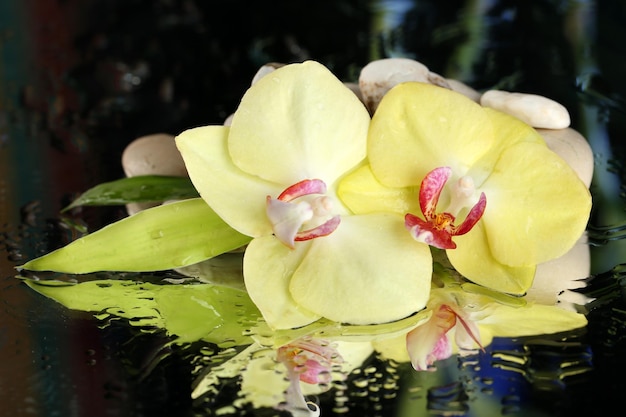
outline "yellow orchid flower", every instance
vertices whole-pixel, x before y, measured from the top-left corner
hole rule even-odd
[[[376,342],[375,347],[385,357],[401,362],[410,361],[416,370],[434,370],[434,362],[448,358],[455,353],[464,354],[473,353],[490,345],[494,337],[519,337],[562,332],[584,327],[587,323],[585,315],[554,306],[534,303],[525,299],[497,293],[469,283],[456,285],[433,289],[427,307],[432,313],[428,321],[409,331],[406,335]]]
[[[401,319],[423,308],[428,298],[432,266],[429,247],[416,241],[405,232],[402,214],[388,212],[354,215],[336,195],[338,180],[362,164],[365,158],[370,117],[364,106],[352,92],[325,67],[312,61],[286,65],[261,78],[246,92],[229,126],[208,126],[188,130],[177,136],[176,141],[192,181],[201,196],[226,223],[239,232],[253,238],[245,250],[243,270],[246,289],[270,326],[275,329],[301,327],[323,317],[338,322],[357,324],[382,323]]]
[[[447,89],[423,83],[407,82],[396,86],[385,95],[373,117],[368,139],[368,165],[362,166],[342,181],[338,193],[347,206],[356,213],[391,211],[405,215],[407,229],[415,239],[445,250],[452,265],[464,276],[478,284],[500,291],[517,295],[524,294],[532,284],[536,265],[561,256],[574,245],[586,227],[591,207],[591,197],[588,189],[563,159],[549,149],[542,138],[534,129],[515,118],[478,104],[462,95]]]

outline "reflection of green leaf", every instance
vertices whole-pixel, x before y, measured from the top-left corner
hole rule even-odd
[[[165,270],[194,264],[247,244],[251,239],[228,226],[200,197],[162,205],[141,211],[76,240],[64,247],[26,263],[18,268],[36,271],[46,270],[76,274],[104,271],[126,271],[133,272]]]
[[[100,318],[111,315],[128,319],[132,325],[162,328],[170,335],[175,337],[175,343],[185,343],[203,340],[226,347],[251,344],[252,340],[243,334],[261,315],[244,291],[207,284],[159,285],[134,281],[106,280],[89,281],[70,286],[51,285],[48,283],[26,280],[26,284],[36,291],[60,303],[70,309],[99,313]]]
[[[117,180],[100,184],[86,191],[69,205],[61,211],[66,211],[77,206],[90,205],[120,205],[132,202],[156,202],[192,198],[198,197],[198,194],[188,177],[160,176],[155,176],[149,175],[124,178]]]

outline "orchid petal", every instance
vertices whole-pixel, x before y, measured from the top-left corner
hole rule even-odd
[[[518,143],[525,142],[540,144],[545,146],[545,141],[538,133],[535,129],[514,117],[487,107],[483,107],[484,114],[488,119],[493,131],[497,135],[497,139],[493,142],[489,152],[485,153],[470,169],[468,173],[474,180],[476,186],[480,188],[484,181],[490,174],[494,170],[494,166],[504,150]]]
[[[451,169],[448,167],[438,167],[428,173],[424,178],[421,183],[419,194],[419,200],[421,211],[427,219],[431,219],[436,214],[436,207],[442,190],[451,175]]]
[[[391,338],[377,339],[372,341],[372,345],[378,356],[384,360],[391,360],[400,363],[410,362],[410,358],[407,349],[406,332]]]
[[[309,61],[299,64],[287,65],[276,70],[261,79],[246,92],[232,121],[228,147],[232,159],[238,168],[248,173],[269,181],[284,184],[292,184],[304,178],[320,178],[330,186],[338,177],[357,164],[365,157],[367,131],[369,124],[369,115],[365,107],[352,92],[325,67],[313,61]]]
[[[377,212],[392,212],[403,215],[408,212],[417,213],[421,211],[416,196],[418,196],[419,184],[413,187],[396,188],[392,188],[384,186],[376,179],[371,170],[370,165],[363,165],[342,179],[339,184],[337,194],[344,204],[353,212],[357,214],[363,214]]]
[[[491,255],[491,246],[486,237],[484,223],[479,221],[469,233],[454,237],[457,244],[456,249],[446,251],[448,258],[456,270],[466,278],[476,283],[502,292],[521,295],[525,293],[532,284],[535,268],[534,266],[512,267],[501,263]]]
[[[454,235],[461,235],[465,234],[471,230],[480,219],[483,215],[486,208],[486,197],[484,193],[481,193],[479,200],[470,210],[462,224],[461,224],[454,230]]]
[[[482,188],[487,195],[489,202],[483,217],[487,236],[494,258],[503,263],[512,266],[525,266],[544,262],[562,255],[572,247],[581,235],[586,227],[591,206],[591,198],[588,189],[566,162],[544,145],[526,142],[521,142],[505,150],[495,167],[493,174],[487,179]]]
[[[456,312],[457,316],[457,324],[455,328],[454,340],[459,348],[469,350],[478,348],[482,348],[485,346],[481,338],[479,327],[474,321],[464,318],[460,313]]]
[[[295,302],[288,290],[291,277],[307,253],[312,242],[303,242],[291,249],[286,246],[272,235],[252,240],[246,249],[244,257],[244,280],[249,296],[262,313],[265,320],[272,329],[287,329],[299,327],[310,324],[322,316],[312,312]]]
[[[335,321],[356,324],[368,324],[388,322],[403,318],[423,308],[428,300],[432,267],[431,255],[427,246],[414,241],[404,228],[401,215],[389,214],[371,214],[344,217],[340,226],[331,235],[311,241],[311,245],[306,257],[294,272],[290,285],[291,294],[298,304],[320,315]]]
[[[241,376],[240,396],[251,403],[253,407],[274,407],[286,400],[285,393],[289,388],[290,383],[284,372],[273,369],[277,367],[275,350],[253,344],[240,354],[217,367],[218,378],[234,378]],[[229,374],[223,375],[224,369],[235,368]]]
[[[233,165],[227,152],[226,143],[230,128],[219,126],[207,126],[186,130],[176,138],[176,144],[184,160],[192,182],[202,197],[220,217],[236,230],[246,235],[254,237],[273,234],[272,227],[266,216],[266,196],[271,195],[278,196],[284,189],[283,185],[270,183],[243,172]]]
[[[450,309],[439,308],[433,314],[430,321],[406,334],[406,347],[414,369],[419,370],[428,370],[435,360],[445,359],[451,355],[451,347],[448,339],[446,333],[455,326],[456,316]]]
[[[585,315],[566,310],[556,306],[550,306],[538,304],[530,304],[524,307],[512,307],[498,304],[492,311],[490,315],[482,319],[479,324],[481,330],[486,328],[489,332],[498,337],[519,337],[536,335],[557,333],[577,329],[586,326],[587,322]]]
[[[386,94],[373,117],[368,138],[368,156],[374,173],[383,185],[397,187],[416,186],[432,169],[445,165],[450,166],[455,175],[463,176],[471,166],[493,148],[495,139],[491,121],[481,106],[464,96],[433,85],[409,82],[397,85]]]

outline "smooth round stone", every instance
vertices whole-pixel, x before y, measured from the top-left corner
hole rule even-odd
[[[253,77],[252,82],[251,80],[251,85],[253,85],[264,76],[285,65],[286,64],[272,62],[266,64],[259,68],[259,69]]]
[[[173,135],[165,134],[152,134],[135,139],[124,150],[122,156],[122,167],[127,177],[147,175],[188,176],[187,171],[181,155],[176,146]]]
[[[572,290],[583,288],[587,284],[582,280],[590,275],[591,258],[587,235],[585,232],[567,253],[560,257],[538,265],[532,286],[527,293],[527,300],[546,305],[553,305],[560,303],[564,308],[568,309],[568,303],[577,303],[584,304],[586,300],[585,296]]]
[[[449,77],[446,81],[449,87],[454,91],[464,95],[470,99],[478,103],[480,102],[481,94],[480,92],[460,81],[455,79],[449,79]]]
[[[348,88],[363,102],[363,96],[358,83],[346,82],[344,82],[344,85]]]
[[[434,72],[430,71],[427,77],[428,83],[444,88],[448,89],[452,89],[451,88],[446,78]]]
[[[134,140],[126,147],[122,155],[122,166],[126,176],[130,177],[146,175],[188,176],[187,172],[183,159],[175,145],[174,136],[167,134],[154,134],[141,137]],[[158,203],[152,202],[140,203],[127,203],[126,208],[129,216],[140,211],[158,205]]]
[[[559,103],[546,97],[534,94],[516,93],[498,90],[490,90],[482,94],[480,101],[481,105],[495,109],[513,116],[536,128],[555,129],[561,129],[569,127],[571,121],[569,113],[565,107]]]
[[[539,134],[544,138],[548,147],[566,161],[575,171],[588,188],[590,187],[593,175],[594,167],[594,157],[592,149],[587,140],[578,132],[571,128],[557,130],[551,129],[536,129]]]
[[[149,208],[155,207],[161,204],[154,202],[134,202],[130,203],[126,203],[126,211],[128,215],[132,215]]]
[[[362,68],[359,78],[359,88],[363,98],[363,101],[371,114],[373,114],[384,95],[394,86],[402,82],[415,81],[428,83],[430,71],[426,66],[419,62],[408,58],[389,58],[370,62]]]

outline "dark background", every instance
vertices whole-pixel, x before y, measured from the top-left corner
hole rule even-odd
[[[394,371],[373,359],[379,381],[401,381],[408,389],[386,399],[372,391],[350,393],[347,413],[332,409],[333,396],[321,398],[332,405],[323,409],[323,415],[483,415],[486,408],[491,414],[547,416],[601,415],[623,404],[626,336],[621,263],[626,261],[623,175],[626,83],[626,4],[622,1],[503,1],[338,0],[306,1],[99,0],[6,0],[0,3],[0,264],[0,416],[213,416],[237,394],[228,385],[214,398],[192,404],[189,387],[211,346],[164,347],[166,340],[158,331],[142,332],[122,322],[99,322],[89,314],[69,311],[37,295],[15,278],[14,265],[63,245],[76,236],[70,222],[93,230],[126,214],[120,207],[90,208],[63,220],[58,211],[88,187],[123,176],[119,158],[125,146],[138,136],[162,132],[176,134],[195,125],[220,124],[233,110],[259,67],[268,62],[290,62],[314,59],[324,63],[343,81],[356,81],[360,68],[373,59],[400,55],[417,59],[444,76],[460,79],[480,90],[494,88],[542,94],[565,104],[572,116],[572,126],[587,137],[595,153],[594,206],[590,227],[593,265],[589,293],[599,299],[590,306],[587,331],[519,341],[498,341],[474,363],[447,361],[436,375],[420,376]],[[498,368],[497,351],[513,352],[524,360],[518,369]],[[592,368],[573,376],[563,363],[569,359]],[[275,415],[270,411],[242,409],[234,415]]]

